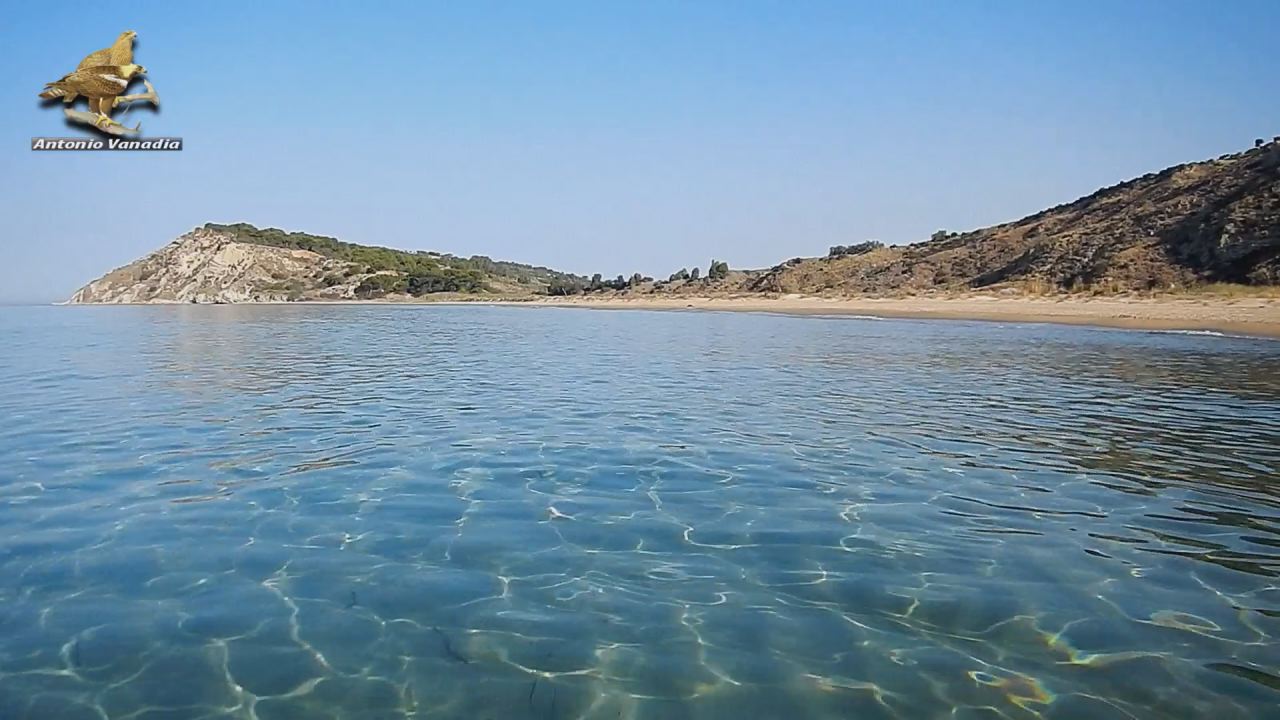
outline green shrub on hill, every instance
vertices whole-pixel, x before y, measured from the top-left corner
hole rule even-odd
[[[406,292],[415,295],[439,292],[479,292],[485,290],[487,280],[502,279],[523,285],[548,286],[554,283],[561,287],[585,284],[585,279],[539,266],[493,260],[482,255],[466,258],[422,251],[413,252],[345,242],[334,238],[271,228],[261,229],[245,223],[225,225],[209,223],[204,228],[232,234],[239,242],[296,250],[305,250],[353,265],[342,272],[342,276],[348,279],[360,274],[393,272],[399,275],[375,275],[361,282],[355,292],[361,297],[374,297],[390,293]],[[331,285],[327,277],[324,284]]]

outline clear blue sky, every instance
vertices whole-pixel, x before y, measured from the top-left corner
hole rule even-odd
[[[352,241],[534,262],[583,273],[662,275],[715,258],[755,268],[873,237],[894,244],[922,239],[935,229],[966,229],[1009,220],[1142,173],[1247,147],[1255,137],[1279,134],[1280,2],[1270,0],[1106,2],[877,2],[735,1],[629,2],[107,2],[10,4],[0,22],[0,45],[13,60],[0,78],[1,301],[51,300],[207,221],[240,221],[333,235]],[[147,67],[164,103],[161,114],[132,110],[147,134],[185,137],[183,153],[32,153],[31,135],[77,135],[35,97],[39,89],[126,28],[139,32],[136,60]]]

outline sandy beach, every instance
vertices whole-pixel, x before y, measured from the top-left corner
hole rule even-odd
[[[766,312],[802,315],[859,315],[906,318],[959,319],[1012,322],[1041,322],[1155,330],[1199,330],[1280,338],[1280,300],[1269,298],[1218,298],[1056,297],[1002,297],[987,295],[944,297],[859,298],[829,298],[788,295],[779,297],[733,297],[553,298],[517,303],[602,309],[679,310]]]
[[[833,298],[796,295],[772,296],[644,296],[487,298],[459,293],[441,293],[433,297],[419,298],[400,296],[366,300],[346,299],[229,303],[233,305],[493,305],[532,307],[561,307],[612,310],[761,312],[797,315],[868,316],[888,318],[972,320],[1000,322],[1036,322],[1151,330],[1209,331],[1280,339],[1280,298],[1172,297],[1147,298],[1120,296],[1103,297],[1065,296],[1034,297],[982,295],[885,298]],[[169,301],[152,301],[144,303],[85,303],[80,305],[185,305],[189,304]]]

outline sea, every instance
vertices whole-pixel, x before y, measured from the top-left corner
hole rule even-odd
[[[1028,719],[1275,718],[1280,704],[1280,341],[1254,338],[1034,324],[499,306],[184,306],[0,308],[0,717],[5,720],[358,719]]]

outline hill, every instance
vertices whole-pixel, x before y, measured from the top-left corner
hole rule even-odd
[[[87,284],[72,296],[71,303],[153,303],[176,302],[215,303],[364,299],[458,293],[468,296],[523,296],[546,293],[548,285],[580,282],[584,279],[545,268],[475,256],[469,258],[424,251],[413,252],[348,243],[328,237],[241,224],[223,225],[210,223],[184,235],[159,250]]]
[[[1173,167],[1100,190],[1088,196],[1008,223],[966,232],[939,232],[926,242],[894,247],[873,243],[833,248],[826,258],[795,258],[764,271],[731,272],[722,279],[672,280],[640,284],[626,292],[663,294],[772,293],[855,295],[1014,288],[1018,290],[1118,292],[1174,290],[1210,283],[1280,286],[1280,142],[1279,138],[1246,151]]]
[[[1280,142],[1279,138],[1246,151],[1151,173],[1009,223],[966,232],[939,231],[926,241],[900,247],[872,242],[832,248],[827,257],[792,259],[766,270],[733,270],[715,261],[703,276],[682,270],[659,282],[636,274],[627,279],[586,278],[537,266],[421,251],[413,252],[347,243],[330,237],[237,225],[206,224],[169,245],[78,290],[70,302],[235,302],[444,297],[529,297],[537,295],[655,295],[794,294],[849,296],[969,290],[1095,292],[1170,291],[1214,283],[1280,286]]]

